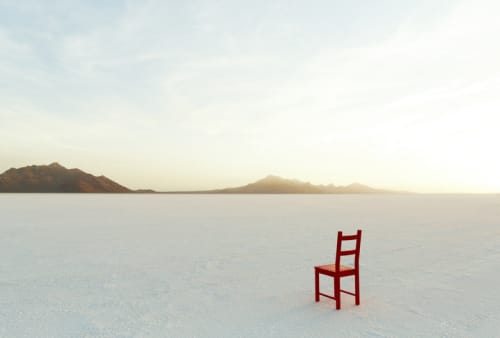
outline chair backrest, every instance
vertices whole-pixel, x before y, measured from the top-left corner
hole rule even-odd
[[[356,235],[343,235],[342,231],[338,231],[337,244],[336,255],[335,262],[337,271],[340,271],[340,267],[341,257],[344,256],[354,255],[354,268],[357,269],[359,268],[359,259],[360,251],[361,237],[362,231],[358,229]],[[342,250],[342,242],[347,241],[352,241],[356,241],[355,245],[355,249],[347,250]]]

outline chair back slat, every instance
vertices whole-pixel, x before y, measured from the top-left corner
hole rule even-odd
[[[340,254],[342,256],[350,255],[354,255],[358,252],[355,250],[348,250],[346,251],[340,251],[339,255]]]
[[[340,271],[341,266],[340,264],[341,260],[341,256],[354,255],[354,268],[357,269],[359,268],[359,259],[361,239],[361,235],[362,231],[358,229],[356,235],[343,235],[342,231],[338,231],[337,242],[337,247],[335,261],[336,271]],[[345,241],[352,241],[352,239],[356,241],[355,245],[355,249],[351,250],[342,250],[342,242]]]

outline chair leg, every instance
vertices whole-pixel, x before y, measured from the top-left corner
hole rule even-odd
[[[334,277],[334,292],[336,304],[336,309],[339,310],[341,309],[341,305],[340,284],[340,277]]]
[[[320,287],[319,280],[319,272],[317,271],[315,271],[315,301],[318,302],[319,302],[319,291]]]
[[[358,271],[355,275],[355,304],[358,305],[360,304],[360,294],[359,277],[359,273]]]

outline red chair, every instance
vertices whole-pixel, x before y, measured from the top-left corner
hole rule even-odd
[[[354,296],[356,305],[360,305],[359,274],[359,257],[362,231],[358,229],[356,235],[343,235],[342,231],[338,232],[336,253],[335,264],[323,265],[314,267],[315,271],[315,301],[319,303],[320,295],[332,299],[336,301],[336,308],[338,311],[341,307],[341,292]],[[334,295],[332,296],[320,292],[320,285],[319,280],[320,274],[333,277],[334,281]],[[354,276],[355,286],[355,291],[354,293],[347,291],[341,289],[340,283],[341,277]],[[341,265],[341,256],[354,255],[354,267]],[[356,241],[355,245],[355,249],[342,251],[342,241]]]

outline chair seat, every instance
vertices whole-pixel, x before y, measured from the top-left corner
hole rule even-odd
[[[341,265],[339,271],[336,271],[336,265],[334,264],[331,264],[327,265],[315,266],[315,270],[316,270],[321,273],[329,275],[332,275],[336,273],[347,274],[351,273],[350,272],[354,273],[355,269],[352,267]]]

